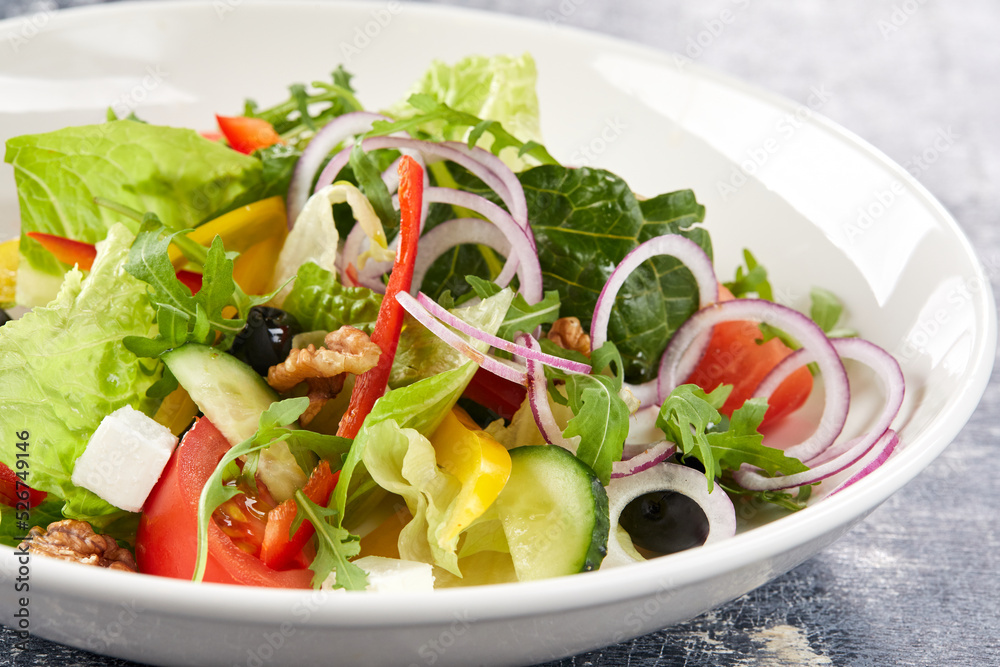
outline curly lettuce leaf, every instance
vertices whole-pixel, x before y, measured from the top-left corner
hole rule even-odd
[[[42,305],[52,299],[66,268],[26,233],[43,232],[90,243],[100,241],[123,216],[95,204],[94,197],[102,197],[139,211],[154,213],[172,229],[191,228],[242,203],[256,199],[262,187],[261,161],[205,139],[193,130],[156,126],[130,120],[117,120],[98,125],[71,127],[43,134],[19,136],[7,141],[5,159],[14,169],[21,214],[22,229],[17,301],[23,305]]]
[[[451,65],[438,61],[433,62],[427,72],[411,89],[405,98],[388,109],[387,114],[400,120],[419,119],[415,126],[407,129],[419,130],[434,139],[465,141],[470,139],[488,149],[493,148],[515,172],[524,168],[525,164],[519,153],[525,146],[520,143],[526,141],[528,150],[538,154],[543,161],[553,161],[537,144],[541,139],[538,101],[536,92],[537,70],[533,59],[528,53],[520,56],[501,55],[487,56],[469,56]]]
[[[89,521],[100,527],[124,513],[90,492],[72,485],[71,476],[76,461],[104,416],[126,405],[152,415],[159,401],[147,397],[147,390],[160,376],[159,364],[139,359],[122,345],[125,337],[149,335],[155,313],[146,292],[147,285],[131,276],[124,270],[133,236],[123,225],[111,227],[86,280],[79,270],[70,270],[56,299],[46,307],[37,308],[0,328],[0,423],[3,427],[30,432],[30,485],[65,501],[63,512],[67,517]],[[0,461],[14,468],[16,456],[13,437],[0,440]]]
[[[300,266],[290,292],[283,302],[282,308],[296,317],[304,331],[318,330],[333,331],[347,324],[371,333],[380,307],[382,296],[365,287],[346,287],[340,282],[335,274],[322,268],[313,262],[306,262]]]

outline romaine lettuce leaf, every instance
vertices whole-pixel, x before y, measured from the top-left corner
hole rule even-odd
[[[103,417],[126,404],[151,415],[158,403],[146,396],[146,390],[160,377],[159,363],[140,360],[121,343],[127,335],[149,335],[155,314],[146,292],[146,284],[130,276],[124,269],[133,236],[122,224],[111,227],[87,278],[75,269],[68,272],[58,297],[47,306],[38,308],[0,328],[0,423],[5,431],[29,431],[29,485],[66,501],[63,511],[67,517],[90,521],[100,527],[123,513],[87,490],[75,487],[70,479],[76,461]],[[14,468],[16,459],[15,438],[0,438],[0,461]]]
[[[26,234],[34,230],[92,243],[102,240],[111,226],[123,217],[95,203],[94,197],[102,197],[142,212],[153,212],[171,229],[191,228],[235,206],[255,200],[263,190],[261,161],[205,139],[192,130],[149,125],[127,119],[96,125],[71,127],[48,133],[15,137],[7,141],[5,160],[14,167],[21,214],[22,230],[17,302],[23,305],[42,305],[53,297],[51,285],[57,285],[66,268]]]
[[[342,285],[335,274],[310,261],[300,266],[290,292],[283,302],[282,308],[296,317],[304,331],[319,330],[329,332],[347,324],[371,333],[381,304],[382,296],[365,287],[347,287]]]
[[[538,103],[536,89],[537,72],[533,58],[528,53],[520,56],[499,55],[489,56],[469,56],[451,65],[436,60],[403,99],[386,111],[391,117],[405,119],[426,111],[411,105],[409,99],[412,95],[425,95],[458,111],[474,115],[481,119],[501,122],[504,129],[522,142],[541,141]],[[450,125],[445,119],[423,125],[420,129],[436,139],[464,140],[471,129],[466,125]],[[525,164],[513,147],[500,152],[504,161],[516,171],[524,168]],[[485,147],[489,148],[492,139],[484,137]]]

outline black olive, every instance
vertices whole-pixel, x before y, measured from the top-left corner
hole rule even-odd
[[[236,337],[229,353],[248,364],[260,375],[266,376],[269,368],[284,361],[292,348],[292,338],[302,330],[294,316],[280,309],[263,306],[253,306],[248,313],[246,324]]]
[[[702,545],[707,538],[709,530],[708,520],[704,512],[696,502],[687,496],[673,491],[658,491],[635,498],[625,507],[618,522],[629,534],[635,546],[654,555],[665,555]]]
[[[0,309],[0,326],[2,326],[13,319],[9,315],[6,311]]]

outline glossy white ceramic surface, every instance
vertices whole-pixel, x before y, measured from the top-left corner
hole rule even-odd
[[[599,36],[493,15],[405,4],[259,4],[224,0],[211,3],[124,4],[57,14],[30,40],[0,54],[0,138],[102,120],[107,106],[134,110],[149,121],[210,128],[214,112],[238,113],[244,96],[277,102],[290,82],[323,78],[340,61],[353,72],[361,100],[375,108],[398,99],[434,57],[450,61],[471,53],[531,52],[537,60],[544,135],[551,153],[567,162],[602,166],[623,175],[640,194],[691,187],[706,206],[720,275],[730,276],[747,246],[770,271],[779,300],[803,308],[813,284],[833,289],[847,301],[852,326],[899,357],[908,383],[905,407],[896,424],[905,445],[880,471],[833,498],[822,498],[800,513],[754,527],[725,542],[635,566],[556,580],[416,595],[325,594],[222,587],[89,570],[37,558],[31,561],[32,631],[48,639],[153,664],[359,664],[414,665],[529,664],[636,636],[687,618],[746,592],[796,565],[829,544],[924,468],[954,438],[976,406],[988,379],[996,345],[996,312],[990,288],[973,251],[950,216],[900,167],[820,116],[827,92],[817,88],[804,106],[791,104],[675,57]],[[11,169],[0,167],[0,236],[15,234],[17,209]],[[0,552],[0,614],[9,619],[16,603],[11,582],[18,566],[9,549]],[[864,401],[877,406],[878,392],[867,390]],[[0,35],[20,26],[7,21]]]

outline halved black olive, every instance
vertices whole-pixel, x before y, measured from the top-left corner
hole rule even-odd
[[[699,505],[686,495],[672,491],[658,491],[637,497],[627,505],[620,516],[619,523],[629,534],[635,546],[653,556],[670,554],[704,544],[709,532],[708,519]]]
[[[266,376],[269,368],[284,361],[291,350],[293,337],[301,332],[301,327],[295,317],[289,313],[277,308],[262,306],[253,306],[248,313],[246,325],[236,337],[229,353],[248,364],[260,375]]]

